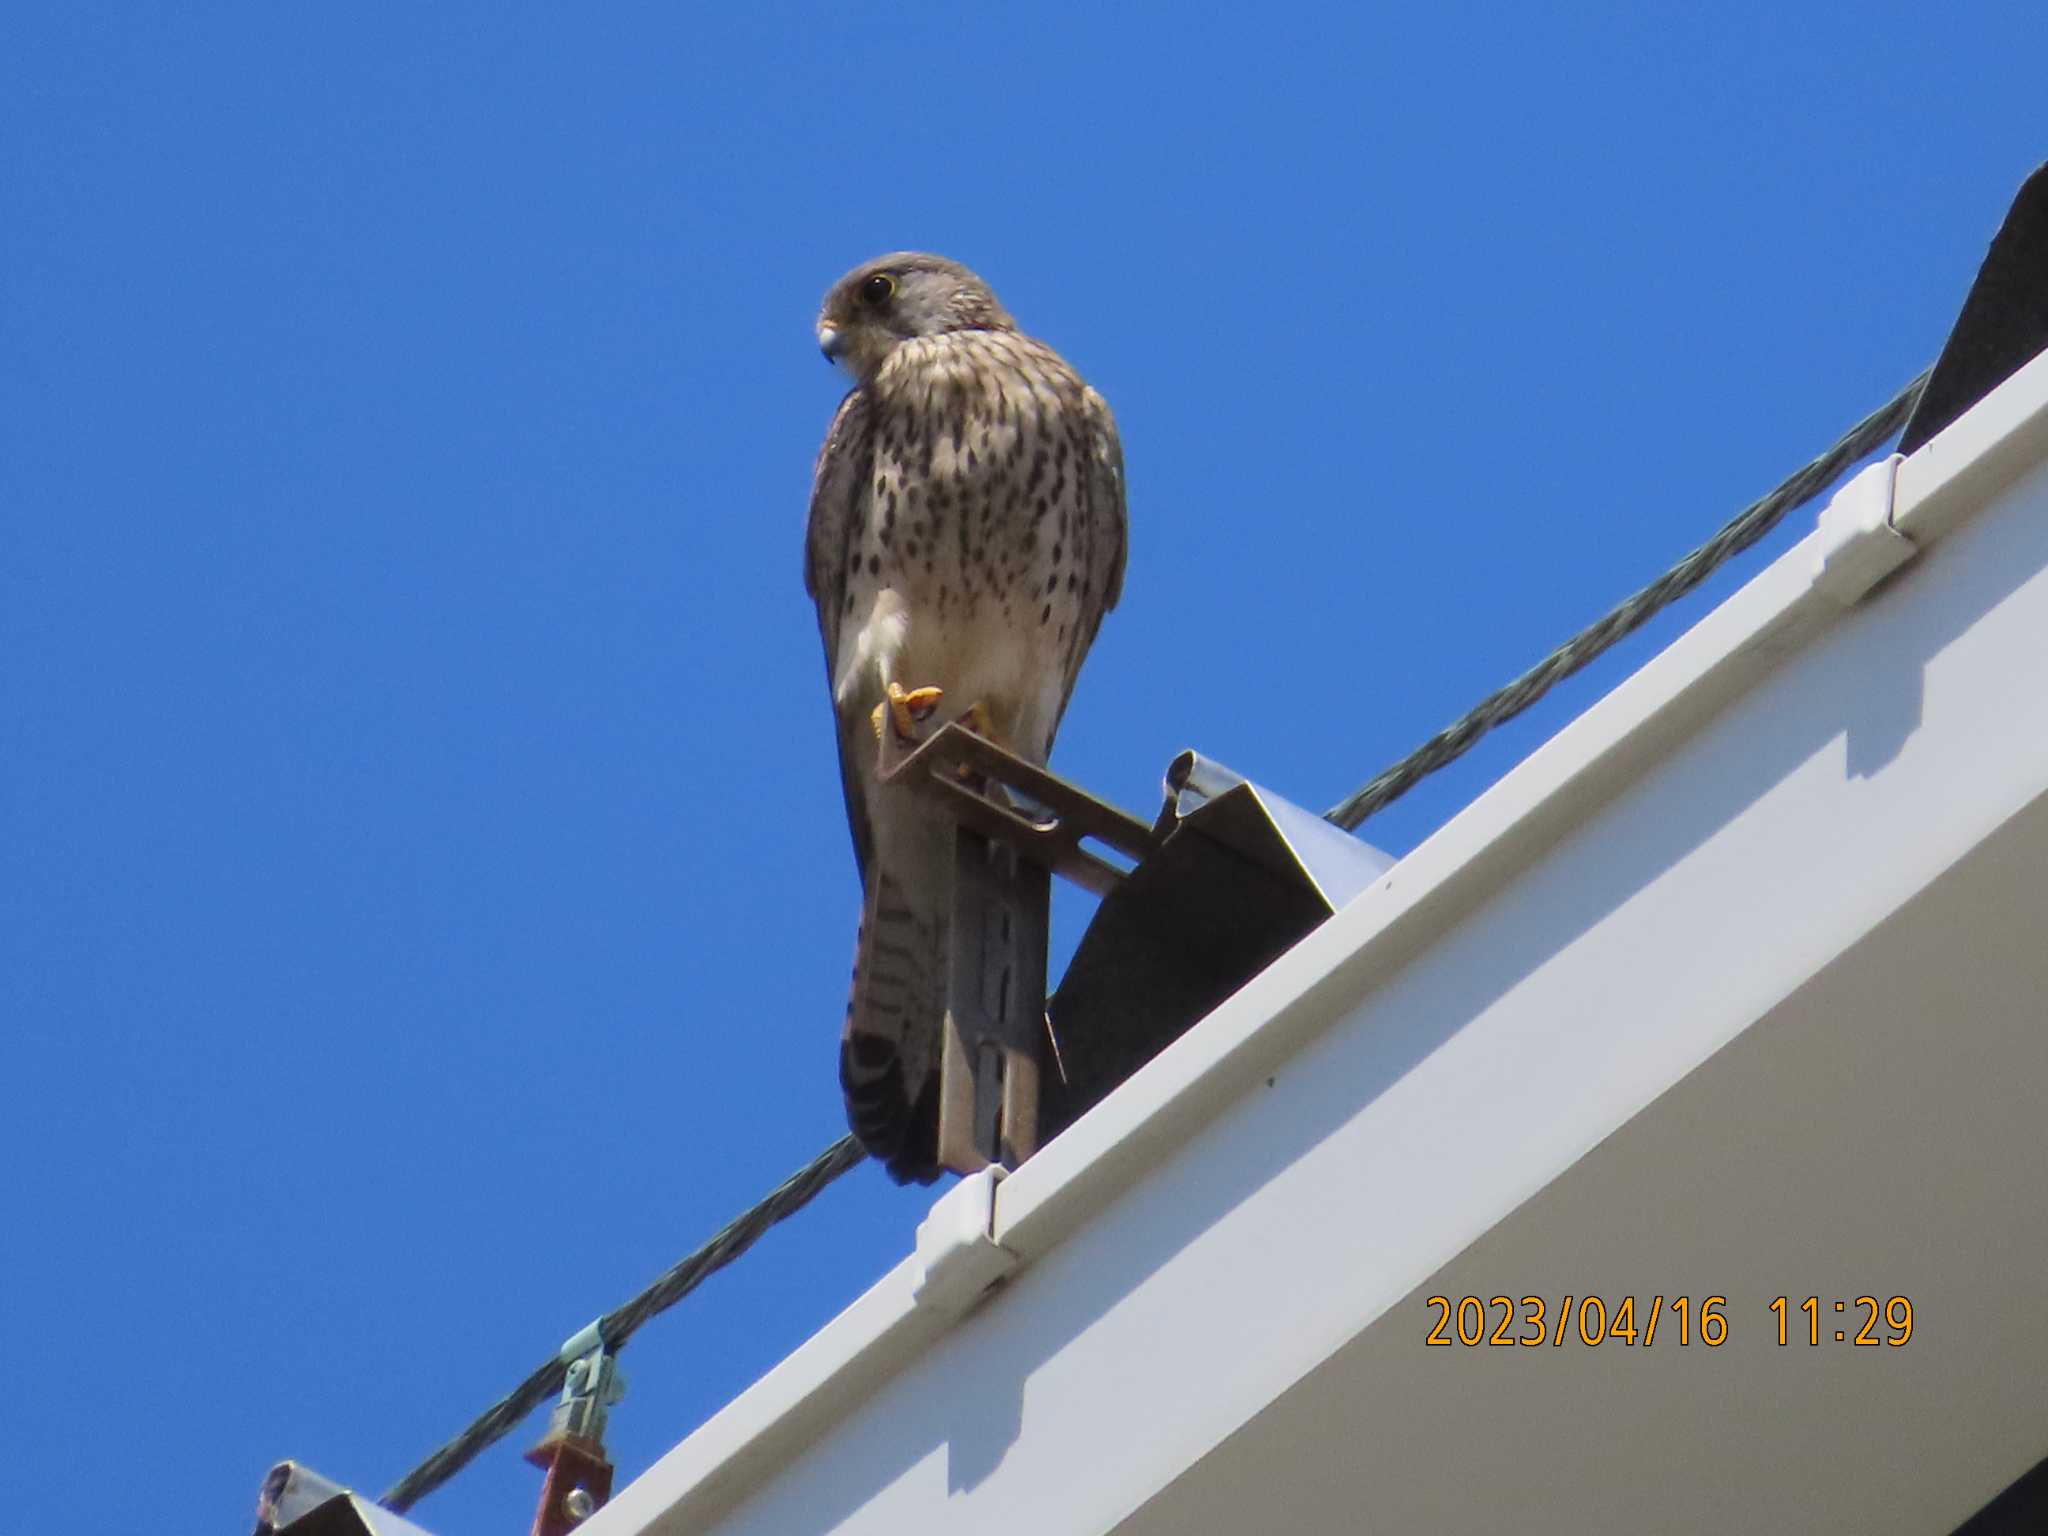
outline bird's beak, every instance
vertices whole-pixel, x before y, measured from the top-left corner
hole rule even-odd
[[[842,360],[848,343],[845,332],[838,327],[828,323],[821,323],[817,329],[817,336],[822,353],[829,360],[836,363]]]

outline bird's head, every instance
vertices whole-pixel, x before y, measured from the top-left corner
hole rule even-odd
[[[904,339],[963,330],[1010,330],[1015,324],[988,286],[975,273],[956,263],[930,254],[903,252],[876,258],[849,272],[826,294],[816,330],[825,357],[843,366],[860,384],[871,381],[895,346]]]

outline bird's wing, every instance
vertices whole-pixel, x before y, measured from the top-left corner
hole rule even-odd
[[[1128,521],[1123,452],[1114,418],[1105,400],[1091,387],[1082,392],[1088,430],[1089,454],[1084,488],[1090,536],[1086,542],[1089,565],[1085,573],[1091,605],[1086,618],[1086,640],[1070,654],[1064,689],[1070,696],[1082,661],[1105,615],[1120,599],[1127,559]]]
[[[867,393],[857,388],[846,395],[835,414],[816,461],[805,538],[804,578],[806,591],[816,602],[829,682],[836,666],[839,630],[843,619],[847,548],[857,529],[860,495],[866,483],[873,452]]]
[[[865,391],[855,390],[841,403],[818,459],[806,538],[805,577],[817,610],[836,716],[842,788],[864,889],[863,917],[842,1040],[840,1074],[850,1127],[896,1180],[930,1183],[937,1175],[935,1138],[940,1026],[945,1006],[946,962],[943,950],[953,857],[953,828],[905,790],[882,790],[869,805],[877,750],[866,707],[873,695],[857,686],[841,699],[837,685],[849,582],[848,551],[861,534],[875,467],[874,410]]]
[[[1127,508],[1124,459],[1116,424],[1105,399],[1090,387],[1083,393],[1090,427],[1091,465],[1089,488],[1090,515],[1095,526],[1093,567],[1089,573],[1091,590],[1103,593],[1102,613],[1114,607],[1120,598],[1127,557]]]
[[[815,601],[823,646],[829,694],[839,662],[840,631],[846,615],[847,551],[857,532],[874,453],[871,406],[865,392],[856,388],[845,397],[834,417],[817,460],[806,530],[804,572],[806,589]],[[858,776],[873,747],[858,713],[843,714],[835,708],[843,792],[858,865],[865,876],[873,840]]]

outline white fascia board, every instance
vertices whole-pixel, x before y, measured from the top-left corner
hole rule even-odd
[[[1377,991],[1401,992],[1412,980],[1402,973],[1535,863],[1633,790],[1726,708],[1847,615],[1872,612],[1886,591],[1852,609],[1826,558],[1852,537],[1880,535],[1848,507],[1842,518],[1803,540],[1558,735],[993,1190],[991,1273],[1024,1262],[1010,1299],[959,1322],[958,1297],[920,1307],[917,1293],[932,1264],[913,1256],[620,1494],[584,1527],[594,1536],[705,1531],[814,1446],[857,1403],[881,1413],[899,1398],[891,1379],[941,1341],[951,1370],[983,1320],[1007,1335],[1042,1265],[1047,1283],[1083,1261],[1059,1245],[1116,1199],[1131,1203],[1146,1177],[1343,1018],[1355,1019]],[[1714,1012],[1672,1032],[1667,1056],[1577,1099],[1571,1126],[1549,1126],[1513,1180],[1445,1207],[1446,1179],[1416,1180],[1412,1253],[1359,1268],[1347,1316],[1324,1321],[1334,1343],[1372,1293],[1389,1303],[1414,1282],[1419,1252],[1454,1252],[1641,1106],[1645,1072],[1674,1080],[1746,1026],[1773,999],[1736,996],[1749,979],[1728,976],[1696,1007]],[[1886,469],[1894,528],[1928,561],[1928,548],[2048,456],[2048,357],[2036,359],[1912,457]],[[1890,896],[1873,890],[1801,894],[1825,912],[1800,963],[1816,969],[1882,916]],[[1512,1069],[1512,1055],[1473,1031],[1438,1048],[1428,1074],[1437,1110],[1451,1104],[1460,1070],[1474,1082]],[[2018,789],[1987,779],[1941,813],[1996,825]],[[1385,1093],[1376,1138],[1395,1124],[1411,1139],[1427,1132],[1414,1092]],[[1888,855],[1937,864],[1982,827],[1922,838]],[[926,1459],[905,1470],[945,1494],[950,1473]],[[1532,1095],[1561,1090],[1534,1061],[1522,1063]],[[1263,1379],[1211,1383],[1212,1397],[1272,1387]],[[1244,1405],[1215,1402],[1211,1440]],[[1767,841],[1755,876],[1775,880]],[[1476,942],[1466,924],[1453,949]],[[1406,1209],[1395,1190],[1381,1209]],[[1040,1366],[1047,1392],[1059,1373]],[[1842,494],[1870,496],[1868,480]]]
[[[1525,760],[1329,921],[1314,931],[1013,1174],[1000,1190],[993,1237],[1027,1261],[1046,1250],[1206,1121],[1216,1108],[1249,1088],[1454,922],[1844,611],[1825,572],[1835,536],[1818,528]],[[1892,526],[1917,549],[1927,546],[2048,454],[2048,355],[2043,353],[1907,460],[1877,463],[1839,490],[1838,498],[1860,499],[1879,477],[1892,488]]]

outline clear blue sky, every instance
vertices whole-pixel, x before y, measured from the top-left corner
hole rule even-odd
[[[965,260],[1111,399],[1129,456],[1130,574],[1068,715],[1055,766],[1147,815],[1169,756],[1194,744],[1310,806],[1326,806],[1655,573],[1903,383],[1936,352],[2013,190],[2044,154],[2039,6],[1401,7],[902,7],[14,4],[0,32],[0,1025],[10,1088],[0,1122],[0,1300],[13,1381],[0,1406],[8,1529],[241,1531],[267,1464],[289,1454],[375,1492],[553,1350],[842,1132],[834,1059],[858,901],[799,546],[812,455],[842,387],[811,338],[820,293],[852,263],[906,245]],[[928,1199],[865,1167],[633,1343],[612,1446],[630,1478],[901,1258]],[[1758,567],[1767,549],[1365,829],[1405,851]],[[444,1536],[525,1530],[538,1479],[518,1458],[539,1418],[417,1511]]]

